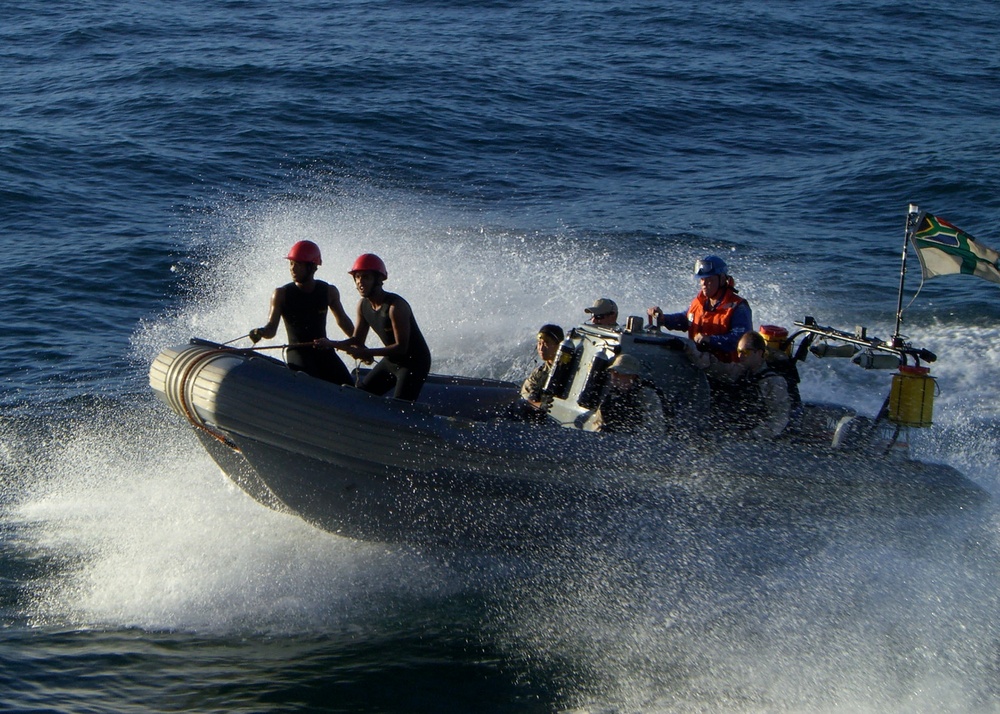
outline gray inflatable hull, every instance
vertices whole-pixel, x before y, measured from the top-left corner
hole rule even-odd
[[[655,437],[602,434],[517,419],[518,385],[499,381],[431,375],[417,404],[379,397],[348,386],[333,385],[293,371],[274,359],[201,341],[164,349],[150,366],[150,386],[159,397],[194,426],[199,439],[227,476],[262,505],[297,515],[324,530],[362,540],[483,548],[520,549],[582,536],[602,539],[620,533],[627,520],[641,530],[660,527],[678,530],[710,513],[743,521],[786,506],[798,512],[852,510],[860,497],[867,503],[913,512],[945,505],[966,509],[985,499],[985,492],[953,468],[817,444],[760,444],[707,442],[689,433]]]

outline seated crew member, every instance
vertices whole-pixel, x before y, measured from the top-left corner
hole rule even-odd
[[[598,298],[591,307],[585,308],[584,312],[591,314],[589,321],[592,324],[609,328],[617,328],[618,308],[616,302],[608,298]]]
[[[305,240],[294,243],[287,256],[292,282],[275,289],[271,299],[269,316],[266,325],[250,330],[249,337],[254,344],[263,338],[271,339],[275,336],[279,322],[284,321],[288,342],[293,346],[286,348],[286,360],[289,367],[337,384],[348,384],[352,382],[350,372],[336,353],[309,346],[326,337],[326,317],[328,309],[332,311],[338,325],[347,336],[353,334],[354,324],[342,306],[339,290],[333,285],[314,278],[315,274],[322,262],[320,248],[312,241]]]
[[[699,350],[690,342],[685,352],[694,365],[707,371],[713,391],[712,404],[716,421],[723,429],[758,439],[772,439],[782,434],[789,422],[791,415],[791,402],[785,377],[770,368],[766,360],[767,343],[759,332],[754,331],[743,334],[738,344],[738,362],[724,363],[713,355]]]
[[[542,362],[524,381],[521,388],[521,398],[532,408],[541,412],[547,411],[550,399],[543,395],[542,391],[547,381],[557,352],[560,344],[564,338],[564,332],[560,326],[553,324],[545,324],[538,330],[536,348],[538,356]]]
[[[383,283],[387,278],[387,270],[381,258],[373,254],[363,254],[357,258],[350,271],[361,298],[358,304],[356,325],[352,337],[340,342],[325,341],[323,345],[342,350],[359,360],[369,363],[376,357],[382,357],[378,364],[366,375],[359,386],[366,391],[382,395],[393,389],[394,398],[415,401],[431,369],[431,354],[407,301],[398,295],[384,290]],[[370,330],[374,331],[384,345],[380,348],[369,348],[364,344]]]
[[[686,330],[690,338],[703,350],[707,350],[724,362],[732,362],[736,360],[737,343],[743,334],[753,331],[752,311],[747,301],[737,294],[733,279],[728,275],[726,263],[720,257],[709,255],[695,264],[695,275],[700,281],[700,291],[692,301],[686,313],[664,314],[658,306],[648,308],[647,313],[656,325],[679,331]]]
[[[585,429],[611,433],[637,434],[643,432],[662,434],[665,428],[664,408],[660,397],[650,384],[641,378],[642,367],[638,359],[631,355],[623,353],[618,355],[608,367],[608,386],[599,408]]]

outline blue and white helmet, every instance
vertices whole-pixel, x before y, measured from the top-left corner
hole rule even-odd
[[[704,278],[714,276],[727,276],[728,272],[726,264],[721,257],[710,255],[696,262],[694,272],[696,278]]]

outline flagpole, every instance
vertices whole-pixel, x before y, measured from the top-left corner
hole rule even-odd
[[[902,311],[904,283],[906,271],[907,251],[908,245],[912,232],[916,228],[917,218],[919,214],[919,207],[915,204],[909,204],[903,247],[902,246],[901,268],[897,307],[895,329],[892,339],[892,344],[895,348],[901,345],[900,331],[902,320]]]

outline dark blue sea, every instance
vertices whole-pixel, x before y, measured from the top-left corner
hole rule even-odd
[[[182,0],[154,2],[3,0],[0,9],[0,309],[0,710],[24,712],[591,712],[1000,712],[1000,509],[993,503],[975,515],[947,507],[886,522],[861,494],[838,520],[794,514],[772,531],[706,529],[696,547],[645,548],[528,560],[354,542],[262,508],[225,479],[183,422],[148,390],[147,367],[159,349],[196,336],[228,342],[264,322],[271,290],[289,279],[284,255],[295,240],[314,239],[324,251],[319,277],[339,285],[354,304],[346,270],[358,253],[377,252],[389,264],[389,288],[407,296],[433,352],[436,371],[520,380],[533,366],[534,331],[543,321],[574,325],[597,296],[614,297],[624,314],[643,315],[648,305],[683,310],[696,290],[691,267],[703,254],[723,255],[760,324],[791,325],[802,319],[887,337],[894,329],[907,207],[912,202],[1000,248],[1000,6],[991,0],[779,0],[594,2],[590,0]],[[1000,287],[965,275],[936,278],[922,287],[912,252],[904,288],[903,334],[938,354],[935,426],[910,435],[914,456],[955,466],[1000,500]],[[888,388],[888,373],[807,359],[803,395],[875,414]]]

